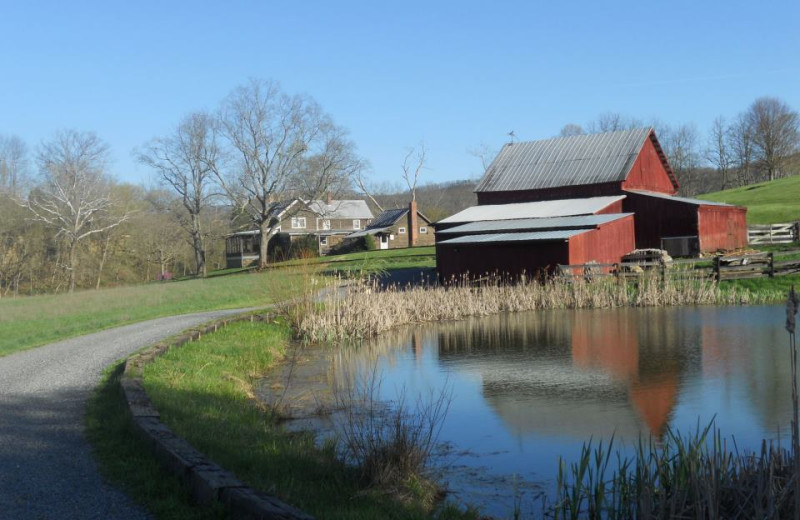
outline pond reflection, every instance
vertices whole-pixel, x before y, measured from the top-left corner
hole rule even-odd
[[[762,438],[787,438],[791,419],[790,374],[783,308],[778,306],[722,307],[620,309],[581,311],[543,311],[492,316],[449,323],[431,324],[392,331],[355,349],[325,354],[329,381],[344,380],[343,373],[365,375],[377,368],[382,377],[381,397],[390,401],[401,391],[426,393],[448,387],[454,397],[440,437],[453,448],[441,462],[442,474],[459,500],[480,505],[486,513],[504,517],[512,510],[515,495],[536,512],[533,496],[551,489],[560,455],[568,462],[577,459],[583,441],[614,438],[623,451],[642,436],[662,437],[668,427],[687,433],[714,420],[724,436],[734,436],[740,449],[757,448]]]

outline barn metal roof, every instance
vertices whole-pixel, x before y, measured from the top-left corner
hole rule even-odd
[[[471,235],[455,238],[439,242],[439,244],[457,245],[458,244],[484,244],[508,242],[530,242],[566,240],[573,236],[590,231],[589,229],[580,229],[576,230],[564,230],[517,233],[506,233]]]
[[[365,200],[332,200],[329,205],[326,201],[316,200],[310,200],[307,204],[310,210],[321,217],[328,218],[359,219],[370,219],[374,217]]]
[[[719,202],[683,197],[677,196],[673,196],[662,193],[643,190],[626,190],[632,193],[681,202],[696,205],[722,206],[731,207],[736,207],[735,205]]]
[[[439,221],[438,224],[464,223],[482,221],[505,220],[531,218],[555,217],[593,214],[604,209],[613,203],[623,199],[625,195],[542,201],[496,205],[481,205],[471,207]]]
[[[620,214],[610,214],[575,216],[546,218],[520,219],[475,222],[458,226],[440,231],[437,233],[444,234],[481,233],[507,231],[539,230],[576,229],[587,229],[631,215],[633,213],[622,213]]]
[[[563,137],[537,141],[506,144],[490,165],[475,191],[482,192],[529,190],[624,181],[651,131],[651,127],[605,133]]]

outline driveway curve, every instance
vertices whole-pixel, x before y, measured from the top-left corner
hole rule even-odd
[[[120,491],[105,482],[100,475],[84,433],[84,417],[87,400],[98,383],[105,368],[141,348],[191,327],[221,317],[242,312],[242,309],[191,314],[157,319],[103,331],[59,342],[0,358],[0,519],[143,519],[151,517]]]

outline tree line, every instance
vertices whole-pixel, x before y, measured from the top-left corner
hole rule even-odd
[[[657,119],[647,122],[615,112],[604,113],[584,127],[573,123],[564,126],[558,135],[567,136],[652,126],[681,185],[680,194],[692,195],[731,188],[781,178],[800,172],[800,115],[784,101],[774,97],[760,97],[744,110],[732,117],[717,116],[704,136],[694,123],[671,125]]]
[[[232,230],[248,227],[260,230],[262,267],[266,262],[268,242],[277,232],[273,204],[292,198],[311,200],[350,191],[353,174],[364,166],[346,132],[310,96],[286,94],[276,82],[253,80],[231,91],[215,112],[198,111],[182,118],[168,135],[154,138],[133,152],[138,162],[149,167],[160,180],[159,188],[147,189],[114,182],[109,173],[109,146],[92,132],[61,130],[31,153],[21,139],[11,135],[0,140],[0,296],[54,292],[149,280],[190,272],[204,277],[210,263],[217,269],[224,261],[221,238]]]
[[[368,197],[376,207],[405,207],[410,197],[419,199],[419,206],[434,222],[475,203],[472,181],[417,185],[427,152],[424,142],[409,150],[399,172],[409,191],[385,183],[368,190],[364,172],[369,169],[346,132],[309,96],[287,94],[276,82],[253,80],[233,90],[214,111],[195,111],[178,120],[170,133],[151,139],[134,151],[135,159],[155,173],[160,185],[150,188],[115,182],[109,172],[109,146],[93,132],[61,130],[32,150],[17,136],[0,134],[0,297],[135,283],[192,274],[201,276],[224,265],[224,235],[243,228],[260,230],[261,266],[266,265],[268,244],[277,231],[273,204],[293,198],[322,199],[328,194],[341,198]],[[654,119],[653,125],[686,196],[788,176],[800,170],[799,114],[779,98],[762,97],[733,118],[717,117],[704,137],[693,123],[669,125]],[[558,135],[567,136],[647,126],[639,120],[609,111],[584,126],[566,124]],[[484,146],[469,151],[487,166],[495,154]]]

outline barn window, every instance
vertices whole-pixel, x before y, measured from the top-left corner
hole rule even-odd
[[[328,237],[326,236],[320,236],[320,244],[323,245],[327,245],[328,243]]]
[[[427,227],[420,227],[420,234],[427,234]]]
[[[306,218],[304,217],[292,217],[291,222],[291,227],[294,229],[302,229],[306,228]]]
[[[402,234],[401,235],[406,233],[406,231],[405,227],[399,227],[398,232],[398,234]]]

